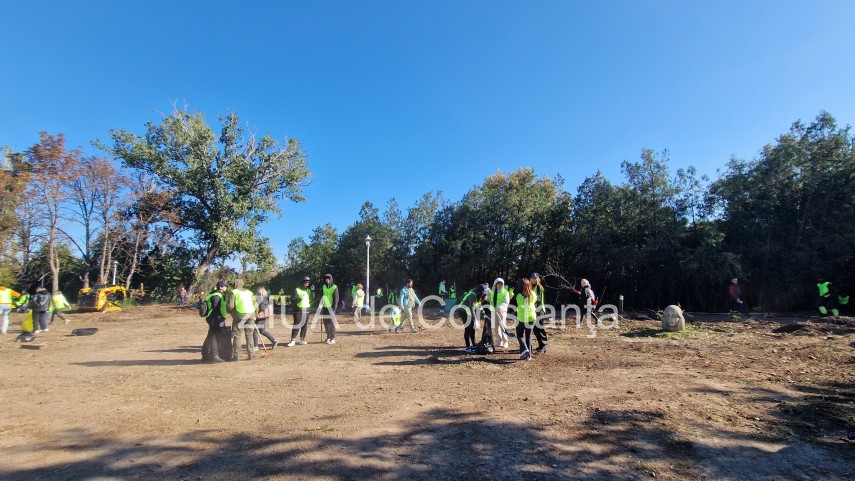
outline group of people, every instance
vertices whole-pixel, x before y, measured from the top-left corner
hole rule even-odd
[[[817,280],[816,289],[816,307],[819,313],[823,316],[831,315],[835,317],[839,317],[840,313],[839,307],[849,305],[849,295],[841,292],[829,281],[824,277],[820,276]],[[728,306],[731,311],[748,316],[750,312],[748,305],[744,298],[742,288],[739,282],[738,278],[732,278],[728,290]]]
[[[260,347],[267,349],[260,341],[261,336],[267,338],[274,350],[280,343],[266,328],[267,322],[273,319],[273,306],[265,288],[258,288],[255,294],[244,288],[244,281],[238,278],[231,289],[224,280],[219,281],[214,289],[200,300],[200,312],[205,318],[208,325],[208,332],[202,347],[202,361],[208,363],[216,363],[228,361],[238,361],[242,358],[240,350],[242,344],[245,346],[247,357],[251,361]],[[310,314],[314,298],[314,290],[310,288],[311,278],[305,275],[300,286],[296,287],[291,297],[294,317],[290,341],[286,347],[307,344],[306,337]],[[335,314],[340,299],[338,289],[333,280],[332,275],[328,274],[324,277],[320,302],[326,344],[335,344],[337,324]]]
[[[545,289],[540,275],[535,272],[530,277],[519,279],[515,286],[507,286],[502,278],[496,278],[491,286],[486,283],[477,285],[465,293],[454,311],[463,321],[466,353],[493,352],[495,348],[508,349],[510,337],[515,337],[519,343],[520,359],[531,359],[534,353],[541,354],[546,353],[549,342],[547,331],[536,319],[546,312]],[[265,320],[272,318],[273,310],[264,288],[259,288],[255,296],[243,287],[243,281],[238,279],[231,289],[225,281],[219,281],[214,289],[203,298],[201,307],[209,327],[203,346],[202,361],[207,362],[239,361],[241,357],[240,351],[241,343],[245,345],[248,359],[252,359],[259,343],[259,336],[265,336],[271,343],[271,350],[280,343],[265,330]],[[336,344],[336,308],[342,300],[337,286],[331,274],[325,274],[320,299],[315,299],[310,277],[305,275],[290,296],[293,316],[291,338],[286,347],[305,345],[310,315],[314,308],[320,308],[325,344]],[[414,309],[422,303],[414,289],[414,279],[407,279],[401,290],[390,292],[389,301],[393,301],[390,332],[399,332],[408,325],[411,332],[419,332],[415,322]],[[362,285],[357,283],[351,289],[352,308],[355,322],[360,322],[366,295]],[[574,291],[580,295],[583,303],[593,301],[596,305],[596,298],[587,280],[581,279],[581,290]],[[516,308],[518,321],[515,334],[507,331],[508,308],[513,304]],[[476,344],[475,333],[483,317],[484,325],[481,341]],[[439,293],[453,299],[454,288],[449,294],[444,281],[440,286]],[[536,347],[532,345],[532,336],[538,342]]]
[[[32,312],[31,325],[27,321],[22,328],[22,335],[35,334],[49,331],[49,326],[53,321],[57,316],[68,324],[69,320],[61,311],[71,306],[61,291],[57,290],[52,294],[43,287],[38,287],[32,296],[27,292],[20,293],[4,286],[0,286],[0,317],[2,317],[2,335],[7,334],[9,322],[9,313],[14,312],[24,313]]]
[[[528,278],[522,278],[518,280],[515,287],[506,285],[503,278],[497,278],[493,281],[492,288],[486,283],[477,285],[462,295],[459,307],[455,309],[455,314],[463,320],[464,332],[464,341],[467,353],[492,353],[495,348],[508,349],[510,336],[507,330],[507,320],[508,310],[511,305],[515,305],[517,321],[514,335],[519,343],[519,359],[529,360],[536,354],[545,354],[549,343],[548,334],[542,323],[538,322],[538,317],[546,314],[546,300],[545,291],[540,274],[534,271]],[[581,290],[573,289],[580,296],[583,306],[590,302],[596,306],[596,297],[587,279],[581,279]],[[479,323],[479,318],[483,318],[484,324],[480,341],[476,345],[475,338]],[[537,348],[532,343],[532,336],[537,342]]]

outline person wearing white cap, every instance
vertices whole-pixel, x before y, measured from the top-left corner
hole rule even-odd
[[[506,322],[508,307],[510,303],[510,294],[502,278],[495,278],[490,298],[490,303],[493,308],[493,313],[492,326],[494,333],[495,347],[499,347],[504,349],[508,348],[508,337],[506,333]]]

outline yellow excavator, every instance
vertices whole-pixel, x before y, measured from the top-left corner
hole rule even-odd
[[[91,310],[104,312],[121,310],[119,303],[128,296],[125,287],[116,285],[110,286],[103,284],[96,284],[90,288],[84,288],[79,291],[79,296],[78,305],[81,310]]]

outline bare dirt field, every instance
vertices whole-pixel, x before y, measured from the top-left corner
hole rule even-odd
[[[855,430],[855,352],[846,345],[855,338],[855,320],[780,323],[773,320],[698,322],[682,333],[665,335],[656,321],[622,321],[619,328],[589,338],[587,329],[552,330],[549,352],[530,361],[519,361],[515,348],[484,357],[464,354],[462,332],[450,327],[403,334],[357,330],[349,315],[342,315],[337,345],[325,345],[316,326],[307,346],[277,347],[269,357],[235,363],[200,364],[200,349],[207,327],[193,310],[166,306],[142,306],[105,314],[70,314],[70,325],[55,324],[37,340],[46,344],[41,350],[22,349],[14,340],[23,315],[15,314],[9,334],[0,338],[0,434],[0,480],[235,480],[239,479],[382,480],[736,479],[743,480],[855,479],[855,441],[847,441],[847,428]],[[69,336],[75,327],[98,327],[97,335],[82,337]],[[281,341],[290,338],[285,326],[269,329]]]

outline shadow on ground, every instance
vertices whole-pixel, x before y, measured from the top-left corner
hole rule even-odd
[[[502,365],[518,362],[518,350],[498,350],[492,354],[475,355],[466,353],[463,347],[433,346],[384,346],[368,352],[361,352],[354,355],[355,358],[378,359],[373,365],[400,366],[413,366],[429,364],[436,364],[453,365],[474,362],[479,362]],[[411,359],[395,359],[407,357]]]
[[[525,419],[537,417],[535,412],[509,413],[506,420],[498,421],[445,409],[434,409],[406,421],[405,425],[388,426],[389,433],[357,437],[350,436],[334,423],[288,435],[240,434],[224,437],[213,431],[200,430],[171,437],[124,439],[112,439],[85,431],[68,432],[41,445],[18,446],[6,452],[6,460],[14,460],[18,451],[38,452],[59,449],[81,455],[78,461],[54,463],[47,460],[40,468],[0,469],[2,480],[77,479],[194,479],[217,480],[249,479],[402,480],[486,480],[644,479],[648,478],[671,479],[846,479],[854,472],[855,462],[842,451],[816,454],[817,447],[782,444],[773,449],[758,447],[754,440],[721,434],[718,443],[689,442],[670,429],[666,414],[656,411],[591,409],[570,436],[558,440],[547,438],[541,425]],[[814,458],[802,457],[803,451],[813,452]]]

